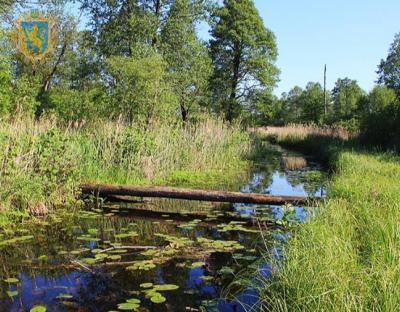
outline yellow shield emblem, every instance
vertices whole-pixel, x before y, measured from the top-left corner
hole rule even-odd
[[[46,17],[39,13],[31,13],[17,19],[14,26],[13,33],[13,38],[16,45],[17,51],[23,58],[25,62],[31,63],[33,67],[35,67],[44,61],[47,56],[51,55],[54,51],[57,39],[56,29],[54,21],[51,17]]]

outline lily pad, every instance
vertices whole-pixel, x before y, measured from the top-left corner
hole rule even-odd
[[[139,285],[141,286],[139,287],[144,288],[149,288],[153,287],[153,283],[143,283]]]
[[[16,278],[8,278],[4,280],[6,283],[14,284],[19,283],[19,280]]]
[[[73,297],[72,295],[68,294],[60,294],[55,298],[60,299],[72,299]]]
[[[206,264],[203,262],[194,262],[193,264],[192,262],[191,268],[199,268],[204,266]]]
[[[154,286],[154,290],[159,291],[171,291],[179,289],[179,286],[178,285],[170,284],[164,284],[160,285],[156,285]]]
[[[166,298],[160,294],[155,296],[154,296],[149,299],[153,302],[153,303],[160,304],[166,301]]]
[[[31,310],[30,308],[30,312],[46,312],[47,310],[48,309],[44,306],[40,305],[35,305]]]
[[[134,310],[140,307],[139,306],[139,305],[135,303],[125,302],[127,303],[124,303],[118,304],[118,308],[119,310],[130,311]]]
[[[121,255],[111,255],[106,258],[112,261],[116,261],[121,260],[122,256],[121,258]]]
[[[10,297],[15,297],[19,294],[17,290],[13,291],[7,291],[7,295]]]

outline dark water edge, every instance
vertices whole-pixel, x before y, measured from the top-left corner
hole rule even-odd
[[[260,260],[260,255],[266,244],[271,252],[279,259],[281,253],[275,240],[284,240],[287,234],[272,228],[268,237],[275,238],[264,242],[258,229],[279,220],[282,224],[305,221],[309,210],[303,207],[287,207],[239,204],[229,205],[172,200],[152,200],[145,203],[131,204],[135,208],[145,207],[164,212],[158,220],[129,213],[130,205],[108,205],[105,210],[92,207],[89,211],[60,211],[44,220],[24,225],[18,231],[0,233],[0,311],[29,311],[34,305],[43,305],[50,311],[118,311],[118,305],[136,302],[134,311],[244,311],[243,305],[257,310],[257,294],[255,290],[239,283],[234,288],[233,283],[243,271],[258,271],[266,277],[271,273],[270,265]],[[251,192],[286,195],[324,196],[326,176],[320,165],[313,160],[275,146],[268,146],[269,152],[257,160],[249,174],[249,183],[237,187],[243,192]],[[156,251],[141,251],[127,249],[126,246],[154,246]],[[224,295],[229,295],[228,289],[235,293],[237,300],[219,299]],[[183,211],[184,218],[174,218],[172,212]],[[228,222],[229,217],[242,218],[242,222]],[[250,218],[258,218],[259,224],[250,223]],[[9,278],[15,278],[19,281],[4,282]],[[191,213],[196,213],[196,219],[189,218]],[[294,168],[303,162],[303,166]]]

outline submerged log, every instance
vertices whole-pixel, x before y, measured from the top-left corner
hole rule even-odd
[[[232,192],[221,191],[201,190],[187,189],[167,187],[142,187],[121,185],[99,184],[81,184],[82,194],[92,194],[99,197],[120,196],[152,197],[161,198],[169,198],[189,200],[236,203],[259,204],[281,205],[283,204],[306,205],[310,202],[310,198],[302,196],[282,196],[250,193]]]

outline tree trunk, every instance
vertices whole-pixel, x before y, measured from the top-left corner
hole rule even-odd
[[[188,119],[189,109],[188,109],[182,104],[180,104],[180,105],[182,120],[185,124],[186,123]]]
[[[239,78],[239,74],[241,59],[241,52],[240,43],[235,43],[234,45],[234,49],[233,70],[233,75],[231,87],[231,92],[228,104],[226,115],[226,119],[230,122],[232,122],[233,118],[233,112],[236,99],[236,95]]]
[[[152,42],[152,47],[155,49],[157,46],[158,41],[157,34],[158,29],[159,25],[159,20],[161,12],[161,0],[155,0],[154,12],[156,17],[157,23],[155,31],[153,35]]]
[[[265,204],[278,205],[287,204],[303,205],[309,203],[309,198],[302,196],[277,196],[262,194],[218,191],[202,190],[186,189],[167,187],[141,187],[120,185],[98,184],[81,184],[82,194],[93,194],[100,197],[115,196],[115,195],[128,196],[146,197],[169,198],[191,200],[219,202],[240,203]]]

